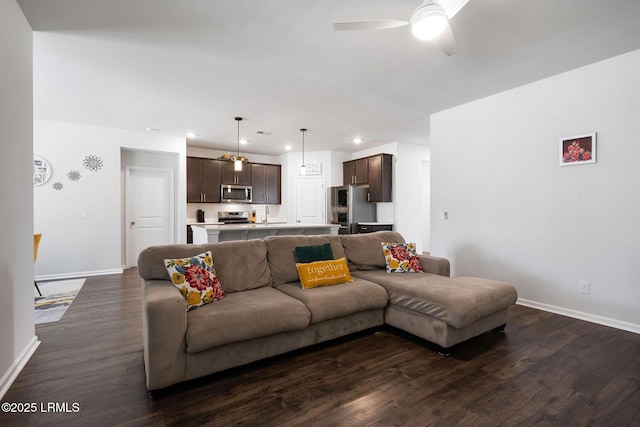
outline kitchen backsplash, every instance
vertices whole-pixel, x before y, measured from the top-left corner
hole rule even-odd
[[[251,218],[251,212],[255,211],[256,215],[256,222],[263,222],[265,217],[266,205],[234,204],[229,204],[187,203],[187,223],[193,223],[197,222],[197,210],[202,209],[205,213],[205,223],[217,223],[218,211],[248,211]],[[285,222],[286,218],[283,210],[281,218],[281,205],[268,205],[269,209],[268,222]]]

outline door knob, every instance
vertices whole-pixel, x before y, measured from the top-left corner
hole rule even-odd
[[[135,221],[131,221],[130,224],[130,226],[134,226],[135,225]]]

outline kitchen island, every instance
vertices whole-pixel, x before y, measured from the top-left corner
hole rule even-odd
[[[339,225],[329,224],[312,224],[290,223],[258,223],[254,224],[231,224],[209,225],[197,225],[191,224],[193,232],[193,244],[211,243],[234,240],[262,239],[268,236],[279,235],[303,235],[338,234]]]

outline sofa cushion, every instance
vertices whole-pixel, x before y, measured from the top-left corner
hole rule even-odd
[[[295,248],[299,246],[320,245],[326,243],[330,243],[333,256],[337,259],[345,257],[345,253],[340,238],[336,235],[284,235],[282,236],[269,236],[264,239],[267,247],[267,258],[274,286],[286,283],[298,281],[298,272],[296,266]]]
[[[266,245],[263,240],[256,239],[254,240],[221,242],[216,244],[212,249],[216,270],[224,290],[230,292],[237,292],[254,289],[265,286],[271,286],[271,276],[266,256],[267,250]]]
[[[334,258],[330,243],[325,243],[320,245],[315,245],[301,246],[295,247],[296,258],[298,263],[308,263],[316,261],[333,260]]]
[[[242,240],[198,245],[188,244],[180,244],[153,246],[143,250],[138,257],[138,272],[142,278],[147,280],[156,279],[171,280],[164,266],[164,259],[171,258],[184,258],[208,251],[212,252],[217,275],[225,293],[242,291],[271,285],[271,276],[266,257],[267,247],[263,240]]]
[[[341,235],[340,237],[349,265],[350,271],[361,270],[368,270],[385,269],[386,264],[384,255],[381,249],[381,243],[386,242],[406,243],[401,234],[393,231],[380,231],[372,233],[351,235]]]
[[[204,305],[224,298],[224,292],[221,287],[214,268],[211,252],[208,251],[191,257],[175,259],[165,259],[164,262],[173,284],[181,293],[187,303],[187,312]]]
[[[379,284],[387,290],[390,304],[395,305],[439,319],[456,328],[463,328],[483,317],[506,308],[515,303],[517,296],[515,288],[509,284],[493,280],[469,277],[461,277],[451,278],[427,273],[421,274],[407,274],[399,275],[386,273],[385,270],[352,272],[353,276],[365,279]]]
[[[299,301],[271,287],[262,288],[227,294],[224,299],[187,313],[187,327],[186,336],[187,352],[194,353],[222,345],[285,332],[304,329],[308,326],[311,316],[309,310]]]
[[[279,285],[277,289],[297,299],[306,305],[311,313],[311,323],[316,323],[368,310],[384,308],[388,302],[388,295],[384,288],[374,283],[359,278],[350,283],[345,283],[332,286],[327,286],[310,289],[303,289],[299,282]]]
[[[382,242],[382,249],[385,257],[386,267],[386,271],[389,273],[399,273],[422,272],[422,267],[419,259],[415,252],[415,243],[398,243]]]

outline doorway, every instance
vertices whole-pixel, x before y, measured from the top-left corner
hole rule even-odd
[[[327,208],[326,199],[325,181],[324,176],[316,176],[312,177],[296,177],[296,222],[310,224],[325,224]]]
[[[125,260],[127,267],[133,267],[137,265],[137,259],[140,252],[147,247],[155,245],[170,244],[175,242],[174,226],[175,222],[174,171],[169,169],[127,165],[125,175],[125,213],[124,217],[125,239]]]

